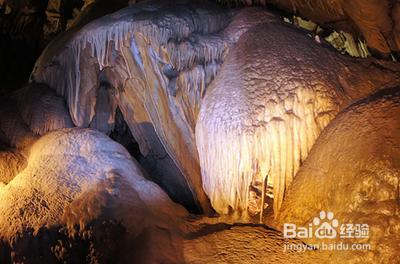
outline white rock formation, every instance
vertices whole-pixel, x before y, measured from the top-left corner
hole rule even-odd
[[[34,240],[44,248],[48,248],[45,254],[50,254],[50,242],[40,237],[44,230],[58,230],[63,227],[68,227],[71,242],[78,232],[89,231],[86,227],[91,225],[95,221],[114,221],[123,227],[132,241],[141,234],[144,230],[165,229],[176,227],[181,218],[186,215],[186,211],[180,206],[174,204],[164,192],[155,184],[145,179],[136,163],[124,148],[99,132],[91,130],[75,128],[60,130],[47,134],[36,142],[31,149],[27,167],[6,185],[0,187],[0,239],[10,242],[16,256],[15,260],[37,254],[31,250],[25,251],[23,243]],[[92,229],[93,237],[98,236]]]
[[[202,104],[196,127],[196,141],[199,153],[203,180],[203,186],[213,206],[219,213],[226,214],[233,210],[240,217],[246,217],[250,206],[251,186],[258,190],[263,196],[267,185],[273,186],[274,214],[278,213],[287,188],[322,130],[339,111],[343,107],[354,100],[363,97],[389,83],[394,83],[399,80],[399,70],[397,66],[384,65],[374,61],[351,60],[321,46],[302,33],[285,25],[269,23],[257,25],[242,35],[235,47],[229,53],[218,75],[207,91]],[[261,203],[257,211],[261,211]]]
[[[1,202],[0,207],[0,234],[7,238],[12,238],[18,233],[31,230],[37,232],[42,226],[51,227],[62,223],[62,217],[67,207],[82,195],[88,195],[103,183],[111,183],[107,190],[112,196],[118,197],[128,205],[144,210],[136,216],[140,218],[152,215],[162,218],[162,214],[183,213],[179,206],[173,204],[165,193],[156,185],[145,179],[139,169],[126,150],[121,146],[111,140],[106,136],[96,131],[77,129],[65,129],[50,133],[38,140],[31,148],[27,167],[4,187],[0,189]],[[76,215],[82,223],[89,222],[88,214],[97,213],[86,207],[86,212]],[[137,221],[127,222],[128,226],[136,226],[140,231],[141,225],[149,224],[148,219],[145,224]],[[125,183],[117,188],[113,186],[112,182],[120,182]],[[129,189],[131,193],[126,193],[118,188]],[[69,215],[64,215],[64,220],[68,223]]]
[[[35,82],[44,83],[66,98],[73,123],[80,127],[91,127],[106,132],[112,129],[115,110],[118,105],[134,137],[139,143],[141,153],[145,156],[164,148],[185,177],[192,192],[205,210],[209,211],[209,203],[202,189],[200,171],[194,137],[194,130],[201,100],[208,85],[215,76],[230,46],[252,25],[274,19],[269,13],[255,9],[247,10],[233,19],[232,26],[228,26],[233,13],[208,3],[200,3],[185,1],[152,1],[134,5],[102,18],[87,25],[77,32],[68,32],[50,45],[37,62],[32,78]],[[155,133],[159,138],[163,146],[159,146],[158,140],[154,140]],[[177,175],[170,175],[172,180]]]
[[[91,127],[107,133],[113,128],[116,108],[120,109],[144,156],[170,156],[186,179],[175,172],[168,174],[168,178],[177,182],[177,186],[188,186],[205,211],[210,211],[208,200],[202,188],[206,191],[215,209],[221,213],[227,213],[230,207],[236,211],[248,211],[251,185],[263,193],[262,186],[268,185],[274,188],[274,210],[278,212],[286,189],[320,132],[341,108],[353,100],[367,95],[378,88],[398,80],[396,67],[372,60],[362,62],[348,59],[319,46],[302,33],[281,25],[268,12],[257,9],[245,9],[239,12],[230,12],[209,4],[163,1],[151,1],[131,6],[92,22],[77,31],[68,32],[50,45],[38,61],[32,76],[33,81],[46,84],[66,99],[73,123],[80,127]],[[230,54],[211,91],[206,92],[208,86],[215,77],[228,53],[239,39],[239,42]],[[195,143],[195,127],[200,106],[203,113],[197,126],[197,147]],[[201,157],[202,177],[200,171],[198,151]],[[206,93],[205,106],[201,106]],[[265,183],[267,174],[271,175]]]

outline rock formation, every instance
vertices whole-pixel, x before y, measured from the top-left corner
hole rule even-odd
[[[0,141],[4,144],[9,147],[20,149],[24,149],[30,146],[37,140],[37,136],[32,132],[27,124],[23,121],[22,117],[17,109],[16,105],[8,98],[0,100],[0,113]]]
[[[183,243],[185,263],[201,264],[199,263],[214,263],[218,264],[227,263],[275,263],[284,264],[297,263],[301,264],[312,263],[325,263],[329,255],[319,251],[298,252],[294,250],[283,251],[284,245],[290,243],[301,246],[307,246],[299,240],[289,239],[284,239],[280,233],[272,229],[269,229],[264,226],[242,225],[228,225],[221,224],[217,225],[205,226],[196,232],[189,233]]]
[[[155,1],[151,5],[139,4],[129,7],[91,23],[78,32],[69,32],[49,46],[38,61],[32,76],[32,81],[45,84],[66,98],[73,123],[80,127],[90,127],[108,132],[112,128],[116,109],[120,109],[134,137],[139,144],[142,155],[164,157],[173,160],[179,170],[171,168],[169,179],[169,185],[181,186],[180,192],[188,186],[205,211],[210,212],[209,202],[202,188],[200,171],[194,137],[194,130],[202,96],[217,72],[230,45],[234,43],[245,30],[254,24],[272,19],[273,15],[256,9],[250,14],[237,15],[228,27],[232,13],[211,4],[206,5],[195,3],[186,3],[176,4],[169,1]],[[107,123],[109,127],[103,128]]]
[[[27,167],[6,184],[0,187],[0,236],[3,242],[0,252],[12,259],[3,259],[2,263],[27,261],[31,263],[54,263],[58,261],[76,262],[86,259],[103,263],[114,261],[118,247],[125,238],[132,243],[145,232],[156,236],[163,229],[173,228],[186,213],[183,208],[171,202],[167,195],[155,184],[144,178],[139,167],[124,148],[99,132],[74,128],[56,131],[48,134],[37,141],[30,150]],[[146,243],[144,238],[140,238],[141,243]],[[116,238],[120,243],[113,243]]]
[[[207,10],[195,3],[172,4],[167,1],[155,1],[150,4],[137,4],[84,26],[83,22],[50,44],[37,62],[30,86],[22,93],[32,101],[19,103],[23,120],[36,135],[71,125],[94,128],[110,135],[115,127],[115,114],[120,111],[147,162],[165,164],[158,168],[171,167],[163,177],[158,170],[156,180],[177,200],[189,201],[192,194],[204,210],[211,212],[202,185],[218,213],[228,213],[229,209],[246,212],[249,207],[255,207],[255,213],[263,211],[258,198],[268,186],[274,187],[274,212],[278,212],[286,190],[320,132],[341,108],[353,101],[397,80],[397,67],[373,60],[360,63],[340,56],[315,43],[303,34],[281,25],[271,13],[257,9],[248,9],[240,12],[223,10],[208,4]],[[38,89],[47,90],[46,85],[65,98],[72,122],[65,113],[63,102],[54,93],[50,100],[40,94],[33,100],[29,93]],[[217,91],[226,89],[228,80],[233,88],[238,89],[238,95],[233,98]],[[229,52],[229,59],[209,93],[205,91],[214,78]],[[195,126],[202,99],[207,94],[197,131],[197,147],[195,142]],[[222,141],[242,154],[236,156],[234,151],[226,151],[222,163],[218,160],[225,147]],[[230,134],[240,133],[249,129],[249,138],[235,136]],[[226,105],[218,111],[209,100]],[[41,110],[38,116],[27,105]],[[201,178],[197,148],[200,154],[202,170]],[[246,161],[241,157],[255,150]],[[236,120],[232,112],[235,107],[239,114]],[[251,96],[250,86],[258,90]],[[255,108],[255,100],[260,100],[259,106]],[[282,130],[290,132],[283,138]],[[261,146],[257,151],[252,142]],[[325,62],[320,62],[321,57],[327,58]],[[230,121],[223,120],[225,114]],[[295,47],[286,43],[296,43]],[[232,77],[232,71],[238,72]],[[260,76],[278,76],[273,78]]]
[[[0,93],[6,90],[15,90],[21,87],[28,80],[34,64],[42,51],[48,43],[68,28],[76,30],[93,20],[100,17],[113,12],[127,5],[129,0],[107,1],[101,0],[89,1],[82,7],[84,0],[50,0],[46,1],[26,0],[0,0],[0,62]]]
[[[309,156],[300,169],[289,190],[281,211],[279,223],[294,223],[304,227],[321,210],[333,211],[340,224],[352,223],[369,224],[369,236],[361,241],[371,245],[371,250],[364,254],[348,251],[340,252],[333,261],[341,259],[346,259],[352,263],[362,262],[369,263],[396,263],[400,261],[398,253],[400,243],[399,231],[400,215],[399,211],[400,153],[400,136],[398,132],[400,128],[400,90],[397,87],[380,91],[371,96],[356,102],[341,112],[320,135]],[[346,242],[360,243],[356,238],[350,238]]]
[[[278,212],[286,189],[321,131],[339,110],[351,102],[398,80],[397,66],[373,60],[361,62],[342,57],[314,42],[303,34],[280,24],[275,16],[257,9],[228,12],[211,5],[204,9],[195,3],[172,4],[167,1],[156,1],[151,4],[138,4],[93,22],[78,31],[72,30],[52,43],[41,56],[32,75],[32,81],[47,85],[65,98],[74,126],[91,127],[108,134],[113,130],[116,110],[120,110],[140,148],[141,154],[151,160],[166,159],[171,168],[167,178],[160,181],[172,197],[179,190],[187,195],[175,200],[188,200],[190,190],[203,209],[211,212],[202,185],[218,213],[228,213],[230,208],[237,212],[246,211],[253,199],[249,199],[251,187],[264,194],[263,186],[274,186],[274,212]],[[195,140],[195,126],[202,99],[206,93],[206,101],[202,116],[198,124],[197,141],[203,175],[201,176]],[[238,96],[232,97],[215,91],[225,89],[229,81],[231,88],[238,88]],[[220,87],[206,92],[208,86],[214,78],[228,53],[229,57],[213,86]],[[209,100],[226,105],[218,111]],[[242,154],[237,156],[234,151],[224,151],[225,144]],[[256,213],[261,211],[262,205],[253,205]],[[249,139],[241,132],[248,129]],[[240,113],[235,121],[234,109]],[[259,87],[254,93],[248,87]],[[283,137],[282,129],[289,132]],[[145,15],[135,16],[145,10]],[[259,144],[259,148],[254,150],[254,144]],[[291,47],[285,43],[297,43]],[[232,77],[232,70],[238,73]],[[252,32],[245,33],[250,27]]]
[[[21,115],[22,119],[32,132],[38,135],[43,135],[48,132],[63,128],[69,128],[73,126],[71,119],[63,98],[56,95],[55,91],[43,85],[31,84],[16,92],[13,96],[18,108],[18,111]]]
[[[245,263],[260,262],[283,263],[384,263],[399,262],[399,190],[400,64],[373,57],[398,59],[398,3],[394,1],[240,0],[215,0],[221,5],[201,0],[84,0],[64,1],[0,0],[0,188],[0,263]],[[370,236],[360,240],[335,238],[332,242],[369,243],[370,251],[325,251],[313,245],[317,237],[283,237],[282,225],[289,222],[302,226],[325,226],[330,221],[339,231],[339,224],[360,223],[370,226]],[[250,5],[260,4],[265,7],[227,8],[221,2]],[[27,74],[38,54],[49,40],[49,43],[36,63],[28,83]]]
[[[260,4],[264,5],[268,4],[279,8],[290,14],[294,14],[309,19],[316,22],[324,27],[337,29],[352,33],[355,38],[364,38],[372,51],[377,55],[388,57],[392,55],[398,57],[400,49],[400,33],[399,29],[400,15],[400,4],[396,1],[387,0],[379,1],[369,1],[357,0],[353,1],[337,0],[332,1],[310,0],[221,0],[220,2],[235,4],[241,3],[247,5]]]
[[[353,60],[318,44],[301,32],[280,23],[270,23],[257,25],[242,35],[235,47],[229,53],[219,73],[205,95],[197,123],[196,132],[197,145],[199,152],[204,188],[215,210],[225,214],[232,210],[239,213],[247,213],[251,201],[250,197],[252,189],[256,189],[260,194],[264,194],[263,186],[272,185],[274,190],[274,213],[278,213],[287,188],[322,130],[336,114],[348,104],[390,84],[394,84],[399,81],[399,67],[394,64],[387,64],[373,60]],[[258,213],[263,205],[258,202]]]
[[[17,151],[6,151],[2,150],[0,153],[0,185],[4,185],[11,181],[15,176],[25,168],[27,164],[26,157],[24,154]]]

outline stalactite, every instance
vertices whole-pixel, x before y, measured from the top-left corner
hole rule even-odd
[[[77,126],[84,127],[94,124],[93,119],[99,115],[96,105],[99,105],[96,98],[101,82],[106,81],[116,90],[111,101],[118,105],[134,136],[137,140],[144,156],[156,145],[150,143],[154,140],[148,130],[147,123],[151,123],[166,150],[188,181],[190,186],[203,202],[208,203],[201,186],[201,179],[194,133],[194,129],[202,98],[209,84],[215,77],[231,45],[235,43],[240,35],[253,25],[272,18],[270,14],[259,9],[253,9],[237,15],[239,22],[231,16],[235,13],[220,8],[211,4],[206,10],[203,5],[188,3],[173,4],[167,1],[153,3],[151,7],[140,3],[93,22],[84,27],[79,32],[70,32],[49,46],[38,61],[32,76],[32,80],[46,84],[54,89],[66,99],[73,123]],[[232,27],[229,23],[232,17]]]
[[[348,33],[342,31],[338,32],[335,31],[327,37],[325,39],[334,47],[340,52],[349,54],[349,56],[366,58],[366,57],[370,56],[367,45],[366,46],[365,41],[357,40],[354,39],[353,36]]]
[[[43,58],[38,61],[57,60],[61,65],[42,71],[41,67],[46,65],[38,65],[33,75],[34,79],[39,82],[43,81],[56,89],[58,93],[67,98],[68,104],[74,123],[79,126],[84,123],[79,116],[78,110],[80,90],[82,85],[80,68],[81,64],[82,50],[89,46],[92,56],[96,58],[98,67],[101,72],[105,67],[112,66],[113,54],[121,50],[122,45],[131,45],[133,51],[137,50],[135,39],[141,36],[145,36],[153,51],[148,59],[153,60],[157,63],[170,63],[179,71],[192,68],[200,62],[207,64],[221,60],[224,50],[218,43],[224,45],[221,37],[206,39],[197,38],[194,42],[183,42],[175,44],[169,40],[174,39],[186,39],[202,25],[203,34],[209,34],[217,31],[226,25],[227,18],[226,14],[204,15],[197,13],[196,19],[192,25],[187,23],[185,19],[176,14],[174,27],[161,27],[157,24],[163,24],[170,23],[169,18],[166,22],[164,17],[160,17],[155,23],[151,23],[146,19],[132,17],[131,13],[135,14],[139,11],[132,7],[130,12],[123,12],[124,17],[115,17],[119,21],[107,27],[94,23],[84,28],[65,45],[67,49],[56,58]],[[140,56],[145,56],[145,54],[140,55],[136,52],[134,56],[138,65],[142,64]],[[165,46],[169,55],[166,59],[162,54]],[[114,47],[108,46],[110,42],[114,42]]]
[[[249,187],[254,178],[261,182],[265,180],[266,175],[271,171],[270,183],[274,188],[274,208],[277,213],[283,199],[284,191],[291,182],[301,163],[305,158],[320,131],[334,116],[337,111],[337,106],[332,98],[320,99],[321,95],[317,90],[300,87],[293,87],[289,91],[275,91],[257,100],[259,109],[252,108],[251,106],[235,107],[233,101],[228,107],[217,103],[211,105],[206,102],[199,119],[196,129],[197,144],[199,149],[204,188],[211,199],[213,207],[226,214],[230,207],[246,213],[248,205]],[[220,100],[230,96],[210,92],[207,96]],[[238,94],[235,103],[240,104],[247,99]],[[247,86],[245,93],[257,93]],[[278,100],[278,92],[286,94]],[[265,105],[261,106],[262,101]]]
[[[270,167],[271,173],[268,186],[273,185],[275,196],[275,212],[279,209],[286,188],[321,130],[338,111],[339,106],[349,101],[347,97],[364,95],[376,89],[375,79],[386,84],[391,81],[385,75],[365,74],[372,80],[368,83],[360,76],[356,64],[327,52],[302,33],[278,26],[284,34],[275,32],[262,38],[256,34],[250,40],[266,47],[246,47],[237,60],[253,57],[243,68],[247,75],[242,77],[239,69],[226,70],[227,80],[224,86],[237,87],[261,87],[255,91],[248,88],[245,92],[239,89],[220,94],[217,100],[222,103],[232,97],[234,101],[223,108],[214,121],[197,124],[197,136],[194,129],[204,93],[208,99],[208,84],[212,82],[230,50],[248,29],[255,30],[256,25],[264,22],[267,26],[279,20],[267,12],[253,8],[237,12],[226,11],[212,5],[206,9],[202,5],[184,3],[172,4],[168,1],[156,1],[150,6],[140,3],[88,24],[79,31],[71,31],[49,46],[38,61],[32,76],[33,81],[47,84],[65,98],[74,124],[81,127],[95,126],[94,118],[100,115],[96,96],[102,83],[109,83],[114,92],[109,94],[111,104],[119,107],[144,156],[154,148],[164,148],[186,179],[193,193],[197,195],[203,206],[208,202],[201,187],[202,183],[217,210],[227,212],[229,207],[245,211],[248,203],[248,187],[253,182],[254,171],[261,172],[256,181],[261,183]],[[255,109],[256,116],[247,117],[241,106],[243,99],[249,109]],[[200,153],[203,175],[201,180],[197,149]],[[109,122],[113,122],[113,113],[108,112]],[[374,73],[375,65],[365,70]],[[258,103],[258,97],[267,100]],[[200,146],[195,146],[195,136]],[[204,112],[216,110],[212,107]],[[243,127],[247,133],[239,132]],[[162,146],[155,138],[160,138]]]
[[[367,69],[380,72],[379,67],[372,69],[368,62],[355,61],[324,48],[300,32],[281,24],[263,24],[253,28],[243,35],[229,54],[216,78],[207,91],[202,104],[196,127],[196,141],[200,158],[204,189],[208,195],[214,208],[221,214],[227,214],[233,211],[237,217],[247,218],[250,188],[261,188],[253,183],[262,183],[269,174],[267,185],[273,185],[274,212],[277,216],[286,192],[301,164],[306,158],[317,137],[344,105],[388,84],[382,79],[389,78],[393,84],[399,79],[399,69],[392,72],[384,71],[379,74],[370,74]],[[351,84],[343,79],[352,80]],[[375,81],[370,79],[376,76]]]
[[[264,209],[265,204],[266,190],[268,183],[268,177],[270,172],[269,170],[265,178],[263,179],[262,184],[261,198],[261,202],[260,207],[261,207],[259,217],[259,223],[261,224],[263,223],[263,219]]]

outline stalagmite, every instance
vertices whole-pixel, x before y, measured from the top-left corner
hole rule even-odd
[[[196,140],[199,153],[203,180],[203,186],[213,206],[219,213],[227,214],[232,211],[239,217],[246,218],[248,214],[250,186],[259,189],[269,171],[268,185],[272,185],[274,192],[274,214],[278,213],[287,188],[322,130],[342,108],[354,100],[365,96],[374,91],[399,80],[399,67],[393,64],[379,64],[382,62],[354,60],[340,55],[319,45],[302,33],[286,25],[269,23],[256,26],[242,35],[235,47],[229,53],[218,75],[207,91],[203,100],[196,128]]]
[[[144,156],[161,156],[166,152],[177,166],[165,176],[176,182],[176,186],[187,186],[204,209],[210,211],[202,186],[210,198],[213,206],[219,212],[226,213],[230,210],[246,212],[248,205],[248,189],[250,185],[260,189],[267,171],[271,169],[268,185],[274,188],[274,208],[277,213],[285,191],[320,132],[342,107],[354,99],[367,95],[381,86],[397,80],[397,67],[373,60],[362,62],[342,57],[320,46],[303,34],[283,26],[268,12],[250,8],[239,12],[228,12],[211,5],[204,7],[195,3],[174,3],[167,1],[154,1],[151,5],[140,3],[88,24],[80,30],[68,32],[48,47],[36,64],[31,81],[46,84],[66,99],[73,125],[98,129],[107,133],[113,128],[116,107],[120,109]],[[197,148],[195,142],[195,128],[200,107],[203,113],[197,125]],[[208,86],[218,73],[211,92],[207,92]],[[202,178],[197,150],[201,155]],[[229,61],[220,68],[229,52]],[[201,101],[205,93],[205,107]],[[223,91],[229,85],[231,90]],[[272,29],[272,25],[282,30]],[[252,33],[245,33],[251,28]]]
[[[125,149],[100,132],[87,129],[74,128],[55,131],[47,134],[38,140],[31,148],[27,167],[4,186],[0,186],[0,240],[4,243],[8,243],[9,248],[0,243],[0,252],[12,258],[12,262],[46,263],[67,262],[79,262],[83,259],[89,259],[93,262],[104,263],[111,263],[117,255],[119,245],[124,245],[125,239],[129,239],[129,245],[138,239],[142,243],[148,243],[139,236],[144,232],[157,235],[158,229],[167,230],[174,227],[187,213],[181,206],[174,204],[158,186],[144,178],[140,168]],[[110,243],[114,235],[119,235]],[[160,242],[153,240],[154,246]],[[102,237],[97,242],[96,237]],[[132,252],[138,252],[136,247]],[[107,255],[102,253],[107,249]],[[29,242],[29,248],[25,246]]]
[[[266,191],[268,180],[268,176],[270,172],[271,171],[269,171],[266,176],[263,180],[262,182],[261,197],[260,211],[259,216],[259,222],[260,224],[263,223],[263,217],[265,202]]]
[[[346,243],[367,243],[371,246],[366,255],[353,251],[338,251],[330,261],[337,263],[344,259],[351,263],[398,263],[400,259],[399,253],[400,247],[399,222],[400,216],[399,192],[400,174],[400,89],[398,85],[376,93],[353,104],[337,115],[321,134],[293,182],[289,190],[278,219],[280,228],[285,223],[292,223],[298,226],[306,226],[321,210],[329,210],[334,212],[335,217],[341,224],[361,224],[369,227],[363,239],[358,239],[350,234]]]
[[[188,186],[203,209],[210,212],[209,203],[202,189],[200,170],[194,136],[194,130],[202,98],[209,84],[213,80],[229,49],[237,40],[242,33],[255,24],[273,20],[273,15],[259,9],[246,10],[233,17],[235,12],[224,10],[212,4],[166,1],[153,1],[145,4],[139,3],[89,24],[77,32],[68,32],[50,45],[38,60],[32,75],[32,81],[46,84],[66,99],[73,123],[77,126],[105,130],[104,123],[96,120],[100,115],[109,125],[113,123],[115,106],[118,105],[134,137],[138,143],[142,154],[146,156],[153,152],[167,152],[186,179]],[[108,86],[109,96],[105,95],[103,103],[98,102],[105,82]],[[177,172],[167,176],[171,179],[178,179]],[[153,135],[157,135],[162,144],[155,140]],[[106,106],[98,113],[100,104]]]

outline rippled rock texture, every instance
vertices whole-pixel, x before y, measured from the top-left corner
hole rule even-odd
[[[158,263],[159,260],[180,263],[176,259],[169,259],[169,254],[175,257],[173,245],[169,237],[186,213],[183,208],[173,203],[165,193],[155,184],[145,179],[140,168],[125,149],[100,132],[77,128],[60,130],[48,134],[40,139],[31,147],[26,168],[0,187],[0,259],[1,263],[58,263],[62,262],[75,263],[79,262],[102,263],[133,261],[139,259],[144,263]],[[148,253],[161,248],[166,252]]]
[[[31,81],[46,85],[65,98],[73,124],[79,127],[90,127],[108,134],[114,129],[117,111],[121,113],[140,149],[141,154],[151,163],[162,164],[155,167],[156,180],[177,201],[185,201],[188,208],[197,203],[205,212],[211,212],[208,197],[215,211],[225,214],[234,212],[246,216],[249,210],[252,215],[262,212],[265,189],[269,186],[273,188],[275,215],[279,211],[285,192],[321,131],[338,112],[352,102],[398,81],[398,65],[374,60],[355,60],[339,55],[300,32],[282,24],[278,18],[261,9],[227,10],[211,4],[184,2],[155,1],[129,7],[84,26],[81,30],[68,32],[49,45],[36,64]],[[200,110],[200,120],[196,119]]]
[[[366,96],[375,91],[399,82],[399,68],[396,64],[379,62],[375,60],[356,60],[343,56],[319,44],[299,31],[283,24],[271,22],[255,26],[242,35],[235,47],[231,49],[218,75],[207,91],[202,103],[196,129],[196,140],[199,153],[204,187],[214,208],[220,213],[226,214],[234,211],[245,217],[250,210],[253,215],[261,212],[262,202],[256,198],[264,195],[268,184],[273,187],[274,209],[275,215],[279,212],[285,193],[322,130],[337,115],[339,111],[351,103]]]
[[[98,20],[84,27],[79,31],[66,34],[48,47],[38,61],[32,76],[32,81],[46,84],[66,99],[73,123],[80,127],[90,127],[109,133],[114,127],[116,109],[120,110],[133,136],[138,143],[143,156],[166,164],[162,173],[166,176],[160,181],[170,194],[179,200],[189,201],[192,194],[205,212],[210,212],[209,202],[202,188],[198,156],[194,138],[194,130],[201,101],[208,85],[214,78],[230,47],[246,29],[257,23],[270,20],[274,16],[260,10],[255,10],[251,13],[239,15],[234,18],[231,11],[222,9],[212,4],[194,3],[174,3],[170,1],[157,1],[145,4],[138,4]]]
[[[400,90],[396,87],[382,91],[356,102],[339,114],[326,128],[316,142],[312,150],[296,176],[290,188],[279,218],[281,223],[295,223],[301,226],[306,226],[310,220],[322,210],[328,210],[334,212],[337,219],[342,223],[360,223],[369,225],[369,237],[362,240],[351,238],[343,241],[355,243],[367,243],[371,244],[371,250],[363,253],[347,251],[339,252],[333,262],[345,259],[352,263],[374,263],[378,262],[391,263],[399,263],[399,230],[400,226],[399,197],[400,167],[400,136],[398,132],[400,128]]]
[[[355,262],[397,262],[399,223],[398,150],[400,65],[375,59],[355,59],[341,55],[318,38],[284,23],[281,18],[261,8],[228,9],[210,2],[182,0],[158,0],[139,3],[104,16],[129,3],[123,0],[115,2],[98,0],[86,2],[78,16],[69,23],[70,30],[56,37],[47,47],[37,61],[28,84],[16,92],[0,92],[0,262],[69,263],[91,262],[96,263],[164,263],[245,262],[312,263],[339,262],[344,259]],[[391,14],[387,12],[389,1],[294,1],[271,1],[287,11],[308,17],[325,26],[350,28],[356,38],[363,35],[372,49],[387,57],[397,50],[396,34],[397,4],[390,5]],[[285,241],[281,233],[254,222],[281,224],[288,221],[304,225],[321,210],[332,210],[341,221],[369,223],[372,235],[367,241],[374,248],[368,252],[307,252],[299,256],[294,252],[282,252],[285,242],[306,245],[297,239]],[[61,2],[49,1],[47,7],[54,19],[49,25],[59,26],[58,13],[62,8]],[[170,198],[193,212],[203,212],[214,217],[206,218],[190,215]],[[128,147],[131,153],[111,139],[107,135]]]

